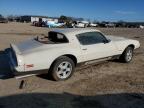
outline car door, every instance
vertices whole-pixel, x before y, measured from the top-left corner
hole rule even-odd
[[[99,32],[86,32],[88,33],[84,33],[77,35],[77,37],[80,43],[81,52],[83,57],[83,60],[86,61],[98,59],[108,57],[115,55],[116,51],[116,48],[112,41],[108,41],[105,37],[104,35]]]

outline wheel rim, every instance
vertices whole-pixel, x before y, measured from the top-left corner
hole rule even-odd
[[[66,61],[67,62],[64,62],[60,63],[58,67],[57,68],[57,72],[56,72],[58,77],[61,79],[64,79],[69,77],[72,71],[72,67],[71,63],[70,63]]]
[[[128,50],[127,55],[126,53],[126,57],[127,61],[131,61],[133,54],[132,50]]]

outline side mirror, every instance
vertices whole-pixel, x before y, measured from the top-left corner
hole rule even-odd
[[[109,43],[112,41],[110,39],[106,39],[105,41],[104,39],[104,44]]]
[[[109,39],[107,39],[108,43],[110,43],[112,41]]]

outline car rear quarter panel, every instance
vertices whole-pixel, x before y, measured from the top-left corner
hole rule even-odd
[[[33,67],[27,68],[25,67],[25,71],[38,70],[45,69],[49,69],[51,65],[58,57],[69,54],[74,56],[76,57],[78,62],[81,61],[82,57],[81,59],[81,54],[80,50],[78,46],[73,44],[67,44],[63,45],[59,45],[59,47],[47,50],[37,51],[37,52],[24,55],[24,57],[25,65],[33,64]]]

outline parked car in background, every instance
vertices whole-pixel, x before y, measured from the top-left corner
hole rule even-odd
[[[93,64],[97,62],[102,61],[113,59],[118,59],[123,62],[128,63],[132,60],[133,54],[134,49],[136,49],[140,47],[140,45],[139,41],[125,38],[121,37],[112,36],[108,36],[103,34],[98,30],[92,29],[76,28],[72,28],[70,29],[61,29],[50,31],[46,37],[39,37],[29,40],[23,42],[18,44],[11,44],[10,47],[9,57],[10,59],[10,66],[13,71],[14,71],[15,75],[21,75],[19,76],[28,75],[35,75],[43,73],[49,73],[49,75],[51,75],[53,79],[57,81],[61,80],[65,80],[71,77],[73,73],[76,66],[83,65],[88,65]]]
[[[8,23],[8,20],[2,17],[0,19],[0,23]]]
[[[52,28],[61,27],[65,25],[64,23],[57,23],[53,21],[47,21],[46,23],[47,27]]]
[[[97,27],[98,25],[99,24],[90,23],[89,26],[92,27]]]
[[[77,24],[75,24],[75,27],[80,28],[86,28],[89,24],[89,22],[87,21],[77,21]]]
[[[140,25],[139,28],[144,29],[144,26],[142,25]]]

